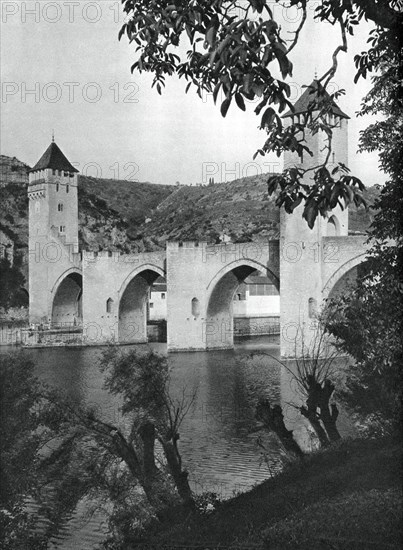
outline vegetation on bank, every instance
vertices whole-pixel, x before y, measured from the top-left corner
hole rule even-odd
[[[341,550],[401,548],[401,475],[400,471],[401,451],[400,440],[385,437],[376,439],[343,440],[329,448],[318,451],[288,465],[282,473],[249,491],[221,504],[213,512],[181,518],[177,522],[163,525],[161,530],[143,540],[144,548],[156,548],[192,545],[202,548],[237,547],[252,549],[259,548],[274,550],[292,549],[315,550],[334,549]],[[141,542],[131,548],[141,548]]]

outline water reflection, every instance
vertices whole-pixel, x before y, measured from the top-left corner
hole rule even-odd
[[[238,343],[234,350],[218,351],[206,353],[180,353],[168,355],[169,364],[172,369],[172,394],[180,392],[185,385],[188,395],[196,391],[196,398],[181,428],[180,448],[195,490],[218,490],[223,497],[229,497],[234,490],[244,489],[268,477],[269,471],[260,464],[261,458],[256,442],[258,436],[256,432],[255,407],[259,396],[268,396],[272,402],[280,402],[280,366],[268,356],[251,355],[261,351],[279,357],[279,349],[274,337],[261,337]],[[25,351],[35,362],[37,375],[50,385],[64,390],[73,403],[91,404],[105,420],[118,424],[122,423],[118,398],[110,395],[103,388],[103,374],[98,370],[103,348],[72,348],[34,349]],[[270,457],[273,469],[278,471],[280,463],[276,439],[264,433],[270,444]],[[156,343],[149,346],[161,354],[166,354],[166,345]],[[128,350],[134,346],[124,346]]]

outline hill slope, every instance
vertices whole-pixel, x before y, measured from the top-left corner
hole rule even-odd
[[[119,250],[123,252],[163,249],[167,240],[194,240],[216,242],[224,235],[234,242],[259,240],[265,238],[279,238],[279,211],[267,191],[267,173],[224,183],[201,187],[159,185],[79,176],[79,235],[81,248],[88,250]],[[0,242],[7,250],[10,257],[19,258],[22,265],[26,264],[28,237],[28,206],[27,191],[29,166],[15,158],[0,156],[0,193],[1,209]],[[351,231],[366,231],[374,214],[351,207],[349,213]],[[370,188],[366,193],[370,204],[379,193],[376,188]]]
[[[279,211],[267,192],[267,175],[248,177],[229,182],[200,187],[179,187],[150,214],[151,221],[142,224],[137,234],[138,239],[144,238],[153,240],[155,244],[163,247],[166,240],[194,240],[214,242],[224,233],[234,241],[246,241],[265,238],[278,238]]]
[[[303,461],[291,463],[283,472],[251,490],[221,504],[210,514],[173,518],[162,527],[160,533],[150,534],[143,546],[155,549],[167,546],[210,548],[240,548],[282,550],[334,550],[401,549],[401,507],[402,497],[400,467],[401,455],[401,442],[383,438],[371,439],[343,440],[338,444],[305,457]]]
[[[153,242],[157,247],[164,247],[167,240],[191,240],[215,242],[224,234],[234,242],[243,242],[254,241],[266,238],[279,238],[279,209],[274,203],[274,199],[268,195],[267,188],[268,173],[204,187],[179,187],[149,215],[150,220],[142,224],[134,235],[139,241],[144,240]],[[367,231],[372,220],[374,212],[351,206],[349,210],[349,224],[351,233]],[[377,188],[373,187],[364,192],[368,203],[372,205],[379,192]]]
[[[152,210],[174,190],[172,186],[114,180],[105,180],[79,176],[79,232],[80,244],[82,248],[96,251],[104,249],[117,250],[124,252],[137,251],[139,246],[130,235],[130,229],[138,226]],[[10,257],[25,258],[27,254],[28,240],[28,204],[27,191],[29,166],[14,158],[0,155],[0,241],[10,252]]]

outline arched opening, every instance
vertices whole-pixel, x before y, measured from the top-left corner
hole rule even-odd
[[[164,327],[166,332],[166,284],[165,280],[160,273],[151,269],[145,269],[133,277],[125,287],[121,296],[119,304],[119,313],[118,336],[120,343],[143,343],[149,341],[163,341],[164,333]]]
[[[147,320],[147,338],[149,342],[167,342],[167,288],[166,279],[162,276],[158,276],[157,278],[150,287],[149,296]]]
[[[241,265],[224,274],[215,284],[212,290],[208,301],[205,336],[207,349],[233,348],[234,338],[238,338],[279,334],[280,299],[277,279],[267,269],[257,270],[253,265]]]
[[[333,215],[328,219],[326,231],[326,235],[329,237],[335,236],[339,236],[340,234],[340,224],[336,216],[334,215]]]
[[[330,290],[328,297],[330,299],[337,299],[338,296],[342,296],[344,295],[356,287],[358,281],[367,274],[369,267],[368,262],[364,261],[345,272],[336,282]]]
[[[108,314],[112,314],[113,312],[113,308],[114,302],[112,298],[108,298],[108,300],[106,302],[106,313]]]
[[[76,272],[72,272],[65,277],[60,283],[54,295],[52,310],[52,327],[67,327],[82,326],[82,275]]]
[[[194,318],[198,318],[200,315],[200,303],[198,299],[197,298],[193,298],[191,301],[191,313]]]

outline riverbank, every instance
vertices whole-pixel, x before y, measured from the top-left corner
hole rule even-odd
[[[211,514],[188,518],[184,522],[167,526],[148,540],[143,548],[156,549],[173,547],[206,549],[229,547],[252,550],[256,548],[275,550],[299,549],[304,550],[334,549],[339,550],[396,549],[401,548],[400,538],[401,532],[401,441],[383,438],[368,440],[360,439],[343,441],[330,449],[314,453],[300,462],[291,464],[279,475],[265,482],[248,492],[221,504]]]

